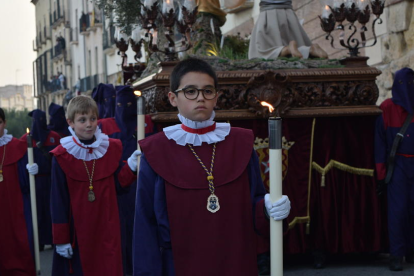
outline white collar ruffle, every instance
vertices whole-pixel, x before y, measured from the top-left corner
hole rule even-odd
[[[9,134],[7,134],[7,129],[4,129],[4,133],[3,136],[0,137],[0,146],[3,146],[7,144],[12,140],[13,136]]]
[[[68,128],[72,135],[65,137],[60,140],[61,145],[65,148],[68,153],[72,155],[77,159],[82,159],[80,160],[88,161],[98,159],[105,155],[109,146],[109,139],[107,135],[102,133],[98,126],[94,134],[96,141],[89,145],[83,144],[76,135],[72,128],[69,126]],[[74,138],[77,142],[75,144]]]
[[[185,146],[186,144],[190,144],[194,146],[201,146],[203,142],[210,144],[218,142],[223,141],[230,132],[231,127],[229,123],[216,123],[216,127],[214,130],[204,134],[196,134],[187,132],[181,128],[182,124],[190,128],[194,129],[198,129],[205,128],[211,126],[215,123],[214,119],[215,113],[213,110],[211,117],[207,120],[199,122],[197,121],[193,121],[178,114],[179,120],[183,123],[172,126],[164,128],[163,130],[168,139],[173,139],[178,145]]]

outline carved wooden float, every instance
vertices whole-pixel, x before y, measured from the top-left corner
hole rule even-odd
[[[281,70],[254,70],[232,71],[217,71],[220,95],[216,106],[216,120],[239,120],[267,118],[269,114],[266,108],[261,105],[260,101],[266,101],[275,107],[274,114],[286,118],[319,117],[354,116],[379,115],[380,111],[376,105],[379,93],[375,80],[382,72],[373,67],[355,65],[351,63],[342,68],[285,69]],[[167,95],[169,91],[169,76],[175,63],[169,62],[161,63],[162,68],[159,72],[133,83],[134,89],[142,91],[146,101],[146,112],[151,115],[154,122],[177,122],[176,109],[170,105]]]

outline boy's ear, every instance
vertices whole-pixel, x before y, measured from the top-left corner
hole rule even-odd
[[[69,126],[71,126],[73,129],[73,125],[72,127],[73,123],[68,117],[66,120]]]
[[[168,94],[168,97],[170,102],[172,106],[176,107],[177,105],[177,95],[174,93],[170,91]]]

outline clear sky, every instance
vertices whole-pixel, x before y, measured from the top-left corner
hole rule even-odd
[[[10,84],[15,85],[28,84],[33,85],[33,62],[36,58],[36,52],[33,51],[33,41],[36,35],[35,12],[35,7],[30,0],[0,0],[0,86],[4,86]]]

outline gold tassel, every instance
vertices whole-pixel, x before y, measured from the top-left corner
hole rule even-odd
[[[374,173],[374,169],[370,169],[358,168],[350,166],[335,160],[330,160],[328,164],[323,168],[315,162],[312,162],[312,168],[314,169],[322,175],[321,180],[321,186],[325,188],[325,175],[334,167],[340,170],[350,173],[360,175],[373,177]]]
[[[310,233],[310,223],[309,221],[306,225],[306,234],[309,235]]]

